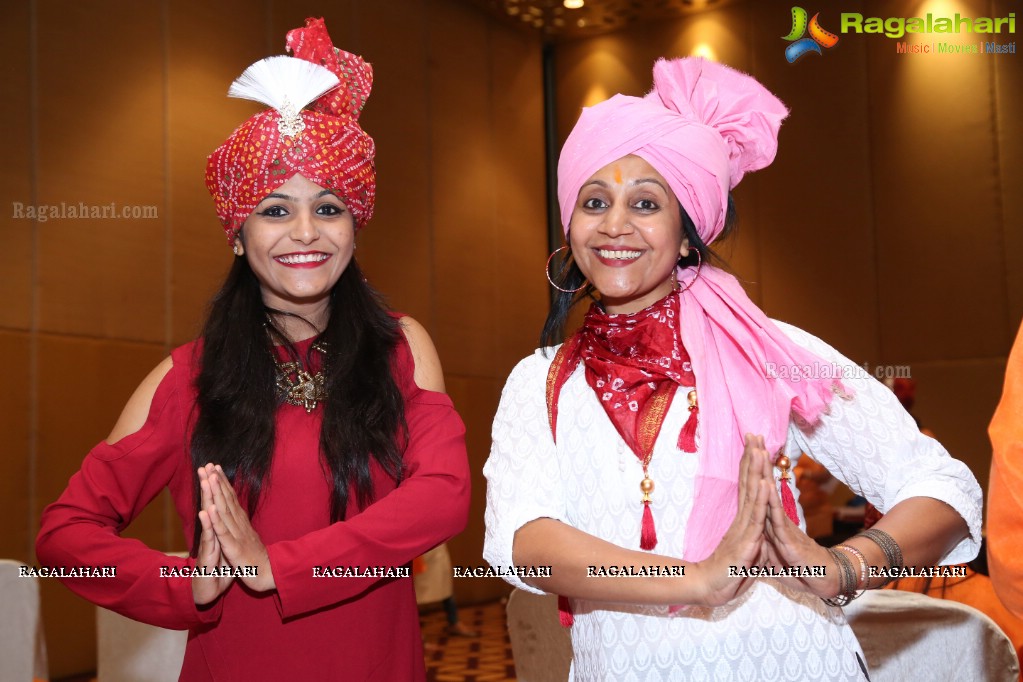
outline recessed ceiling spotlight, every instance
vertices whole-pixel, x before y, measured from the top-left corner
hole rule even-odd
[[[565,8],[570,9],[578,9],[584,7],[584,0],[563,0],[563,4]]]

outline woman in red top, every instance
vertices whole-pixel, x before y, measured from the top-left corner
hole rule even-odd
[[[107,440],[93,448],[61,497],[44,512],[36,548],[40,563],[51,566],[114,566],[116,578],[64,578],[68,588],[101,606],[160,627],[190,630],[181,680],[422,680],[425,674],[410,566],[412,559],[461,531],[466,522],[469,490],[464,428],[444,390],[440,363],[427,333],[416,321],[387,312],[354,261],[355,234],[372,215],[375,186],[373,142],[356,121],[371,87],[372,70],[360,57],[334,49],[320,19],[287,34],[294,57],[275,57],[251,66],[230,92],[274,107],[247,120],[210,156],[206,181],[237,257],[221,290],[213,299],[201,339],[177,349],[140,384]],[[188,558],[170,557],[119,534],[164,487],[168,487],[192,547]]]

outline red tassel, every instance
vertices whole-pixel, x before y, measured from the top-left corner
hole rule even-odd
[[[692,453],[696,453],[696,442],[695,437],[698,424],[698,418],[699,408],[695,404],[689,407],[690,413],[688,418],[681,431],[678,440],[678,447],[682,452]]]
[[[656,531],[652,514],[649,502],[644,502],[644,508],[642,520],[641,543],[640,545],[642,550],[650,550],[655,548],[657,543]]]
[[[792,491],[788,483],[788,479],[782,477],[781,482],[781,497],[785,513],[792,522],[797,525],[799,524],[798,512]]]
[[[571,627],[574,622],[574,615],[572,611],[571,603],[567,597],[559,595],[558,600],[559,620],[562,627]]]

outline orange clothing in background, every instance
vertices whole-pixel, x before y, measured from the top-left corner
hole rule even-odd
[[[1023,562],[1019,559],[1023,548],[1023,328],[1016,339],[1008,360],[1002,397],[989,428],[989,434],[994,448],[989,487],[987,531],[988,558],[991,578],[994,590],[1004,606],[1018,617],[1023,618]]]

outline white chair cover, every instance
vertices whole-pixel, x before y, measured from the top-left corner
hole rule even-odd
[[[1011,641],[989,617],[974,608],[955,602],[902,591],[869,591],[845,608],[845,613],[865,653],[872,682],[904,682],[908,680],[927,680],[931,682],[1016,682],[1020,675],[1019,663]],[[559,625],[556,597],[513,590],[507,604],[507,623],[519,682],[564,682],[568,677],[572,657],[570,632]]]
[[[1017,656],[1010,640],[990,618],[975,608],[956,602],[898,590],[868,591],[844,609],[847,618],[862,646],[870,673],[871,682],[903,682],[907,680],[927,680],[931,682],[1013,682],[1019,679],[1020,672]]]
[[[97,682],[177,682],[183,662],[188,632],[183,630],[170,630],[138,622],[104,608],[97,608]],[[186,556],[183,552],[173,556]]]
[[[448,549],[445,542],[425,554],[423,558],[426,568],[424,572],[414,576],[414,585],[417,603],[421,605],[442,601],[452,596],[453,588],[452,565]]]
[[[517,589],[510,594],[507,605],[507,622],[518,682],[563,682],[568,679],[572,658],[571,636],[569,630],[560,625],[556,595],[538,595]]]
[[[42,633],[38,577],[19,577],[19,569],[23,564],[10,560],[0,559],[0,680],[15,680],[28,681],[48,678],[47,669],[45,643]]]
[[[177,682],[181,671],[187,639],[188,631],[169,630],[135,621],[103,608],[97,608],[97,672],[98,682]]]

